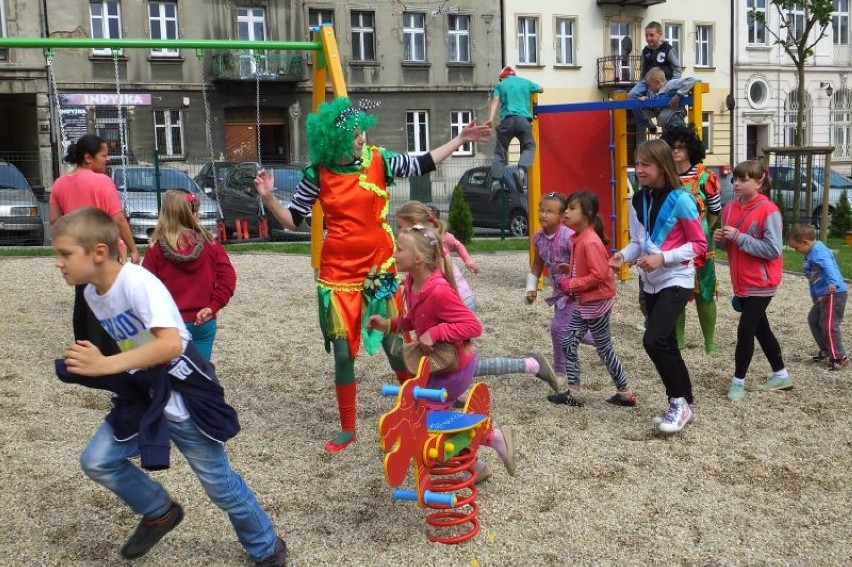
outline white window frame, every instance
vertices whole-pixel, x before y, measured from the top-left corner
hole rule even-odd
[[[120,156],[123,148],[126,155],[130,155],[129,139],[130,135],[129,126],[127,118],[127,109],[123,108],[120,114],[117,107],[99,106],[95,108],[94,116],[95,120],[95,133],[107,142],[109,153],[116,156]],[[117,136],[117,146],[112,148],[111,144]],[[122,131],[124,135],[124,141],[121,140]]]
[[[148,5],[149,27],[149,34],[152,39],[161,39],[174,40],[179,39],[179,18],[177,2],[169,0],[149,0]],[[179,50],[175,48],[153,48],[151,52],[152,57],[179,57]],[[159,25],[159,37],[154,37],[154,27],[155,23]],[[169,17],[166,13],[168,7],[173,7],[174,11],[173,17]],[[173,33],[174,37],[170,37],[169,28],[170,22],[174,27]],[[152,9],[157,8],[157,17],[151,14]]]
[[[850,45],[850,31],[849,27],[850,23],[850,0],[833,0],[834,10],[832,14],[832,19],[833,45]]]
[[[0,1],[0,37],[7,37],[6,27],[5,6],[5,2]]]
[[[798,102],[797,95],[798,91],[794,89],[789,92],[785,98],[783,110],[783,142],[785,146],[793,146],[795,143],[795,134],[797,118]],[[803,117],[803,135],[802,146],[809,145],[812,136],[811,129],[811,112],[812,108],[811,101],[809,94],[805,91],[805,111]]]
[[[518,65],[539,65],[539,18],[536,16],[518,16],[516,20],[517,28],[518,52]]]
[[[683,62],[683,24],[679,22],[663,22],[663,39],[672,45],[673,50],[678,58],[678,61]]]
[[[335,11],[331,8],[308,8],[308,23],[309,27],[320,27],[324,25],[330,25],[335,26]],[[326,17],[330,15],[330,19]]]
[[[836,147],[832,158],[847,160],[852,158],[852,91],[844,87],[834,92],[829,102],[829,119],[830,145]]]
[[[406,112],[407,153],[418,155],[424,154],[430,151],[429,144],[429,112],[426,110],[410,110]]]
[[[473,120],[473,110],[455,110],[450,112],[450,128],[451,130],[450,137],[455,138],[461,132],[463,128]],[[474,155],[474,142],[467,142],[453,152],[452,156],[465,156],[469,157]]]
[[[376,53],[376,45],[375,12],[370,10],[350,10],[352,57],[352,61],[370,62],[375,61]],[[372,57],[367,59],[367,46],[370,49]],[[353,20],[357,15],[358,19],[357,25]],[[369,22],[365,21],[368,16]]]
[[[750,14],[752,11],[763,14],[763,21],[766,22],[768,17],[767,10],[767,0],[747,0],[746,11],[746,26],[748,30],[747,41],[748,45],[767,45],[767,31],[763,23],[758,20],[751,17]]]
[[[263,41],[267,39],[266,9],[262,7],[237,7],[238,39],[248,41]],[[266,74],[267,68],[267,51],[259,51],[260,57],[255,57],[255,50],[240,50],[240,77],[252,76],[258,73],[262,75]],[[242,23],[246,26],[246,37],[242,37],[240,30]],[[256,24],[261,24],[261,38],[256,35]]]
[[[695,31],[695,59],[694,66],[697,68],[709,68],[713,67],[713,46],[714,26],[711,24],[696,24]]]
[[[161,157],[165,159],[183,158],[186,150],[183,123],[184,119],[182,110],[178,109],[156,109],[153,111],[154,129],[154,141],[156,149],[161,153]],[[178,152],[174,146],[174,135],[177,132],[180,147]],[[159,134],[162,130],[166,148],[160,147],[159,138]],[[177,119],[172,115],[176,113]]]
[[[470,27],[471,19],[470,15],[464,14],[450,14],[447,19],[448,35],[448,39],[449,61],[455,63],[471,63],[470,36]]]
[[[576,36],[577,26],[577,18],[572,16],[556,16],[554,22],[554,31],[556,58],[556,66],[577,66],[576,50],[577,40]]]
[[[427,61],[426,48],[426,14],[422,12],[406,11],[402,13],[403,25],[403,61],[410,62],[424,63]]]
[[[122,19],[121,4],[119,0],[90,0],[89,5],[89,10],[91,33],[93,39],[122,39]],[[92,55],[112,55],[113,51],[111,48],[92,48]],[[110,36],[110,22],[117,23],[117,37]],[[101,12],[99,16],[95,16],[93,9],[96,5],[100,7]],[[116,8],[116,13],[110,15],[109,10],[110,6]],[[124,53],[122,49],[120,53]]]
[[[702,122],[701,126],[702,130],[702,141],[706,151],[709,155],[713,153],[713,113],[708,111],[702,111]]]
[[[786,11],[785,18],[787,25],[786,31],[788,36],[789,36],[796,40],[804,33],[805,23],[805,10],[803,5],[798,3],[793,5],[790,9]]]

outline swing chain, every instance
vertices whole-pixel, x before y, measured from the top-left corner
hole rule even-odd
[[[207,147],[209,154],[212,173],[214,195],[218,214],[220,220],[224,218],[220,197],[218,176],[217,175],[213,145],[211,125],[211,112],[208,97],[207,85],[204,70],[204,58],[205,54],[203,50],[197,50],[198,64],[204,109],[205,113],[205,128]]]
[[[61,149],[61,157],[63,160],[71,143],[67,138],[67,134],[65,130],[63,118],[61,110],[61,102],[53,64],[53,51],[50,49],[46,49],[45,52],[48,76],[54,100],[54,106],[56,110],[59,133],[59,142]]]
[[[259,169],[261,166],[261,134],[260,127],[261,121],[260,98],[260,65],[261,57],[259,52],[255,50],[255,70],[256,92],[256,129],[257,157]],[[265,217],[265,207],[262,199],[260,199],[260,216]]]
[[[114,74],[117,98],[116,104],[119,126],[119,140],[121,148],[122,180],[122,186],[121,190],[122,200],[122,208],[126,216],[129,214],[127,188],[127,172],[128,162],[126,152],[127,145],[126,130],[124,118],[124,109],[121,100],[121,94],[119,65],[120,49],[113,49]]]

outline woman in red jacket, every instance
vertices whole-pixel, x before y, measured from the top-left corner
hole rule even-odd
[[[225,250],[198,221],[200,202],[197,196],[183,190],[170,190],[165,193],[158,223],[153,233],[142,264],[162,281],[173,297],[196,346],[206,359],[210,361],[217,328],[216,315],[227,304],[235,291],[236,273]]]
[[[603,225],[598,215],[599,206],[597,197],[587,190],[569,195],[566,216],[567,225],[576,232],[572,237],[572,253],[569,264],[559,266],[565,274],[559,285],[564,294],[576,299],[578,305],[575,309],[563,342],[566,360],[566,372],[569,388],[561,393],[548,395],[548,400],[554,403],[576,406],[583,406],[583,401],[571,394],[579,388],[579,360],[577,351],[580,340],[587,331],[591,332],[597,351],[614,381],[618,392],[606,401],[612,405],[634,407],[638,397],[630,390],[626,372],[613,346],[610,323],[610,315],[614,305],[615,291],[614,274],[608,263],[609,256],[604,243]]]

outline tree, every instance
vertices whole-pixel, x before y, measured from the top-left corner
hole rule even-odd
[[[473,218],[468,204],[464,198],[462,186],[456,186],[453,192],[448,217],[448,224],[449,230],[458,240],[464,244],[468,244],[472,239],[473,235]]]
[[[829,231],[829,235],[836,238],[844,238],[846,233],[852,229],[852,207],[847,197],[845,189],[841,194],[837,204],[832,214]]]

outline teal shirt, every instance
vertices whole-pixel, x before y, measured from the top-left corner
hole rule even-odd
[[[493,96],[499,97],[501,105],[500,116],[500,122],[508,116],[515,115],[531,119],[532,117],[530,109],[530,96],[534,93],[544,92],[542,87],[534,82],[516,75],[510,75],[495,86]]]

